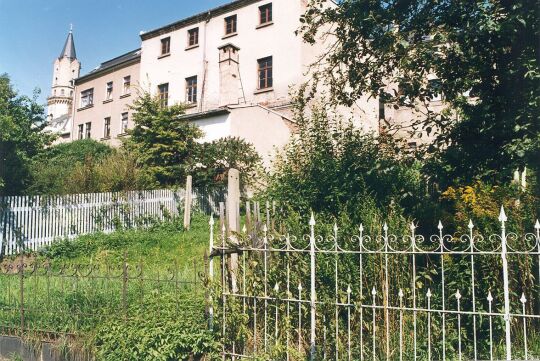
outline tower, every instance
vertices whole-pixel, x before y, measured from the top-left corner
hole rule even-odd
[[[74,84],[73,80],[79,76],[81,64],[77,59],[75,48],[72,27],[69,32],[63,48],[58,58],[56,58],[54,63],[51,93],[47,100],[48,107],[47,112],[49,122],[64,116],[70,116],[72,108]]]

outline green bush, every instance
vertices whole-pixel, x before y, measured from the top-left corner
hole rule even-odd
[[[193,359],[200,360],[203,356],[218,352],[218,344],[212,332],[208,330],[203,308],[198,306],[204,301],[195,297],[191,299],[185,299],[181,309],[178,308],[178,301],[172,294],[163,294],[155,290],[141,302],[132,306],[129,311],[131,318],[129,322],[125,322],[120,319],[112,319],[101,324],[97,330],[95,342],[96,346],[95,360],[111,361],[126,360],[172,361]]]

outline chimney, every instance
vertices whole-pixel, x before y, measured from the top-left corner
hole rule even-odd
[[[218,47],[219,53],[220,84],[219,105],[224,106],[236,104],[239,104],[241,99],[243,98],[242,93],[239,69],[239,52],[240,48],[232,44],[229,43]]]

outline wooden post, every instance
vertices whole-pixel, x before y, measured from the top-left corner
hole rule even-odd
[[[185,229],[189,230],[190,228],[191,210],[192,200],[192,176],[188,174],[186,181],[185,196],[184,217],[184,229]]]
[[[240,194],[239,171],[235,169],[231,168],[228,174],[228,193],[226,211],[227,216],[228,234],[230,242],[234,244],[239,244],[238,239],[236,234],[240,232],[240,218],[239,214],[240,202]],[[231,284],[231,289],[233,293],[237,293],[238,289],[237,277],[238,267],[238,254],[234,253],[229,256],[229,269]]]

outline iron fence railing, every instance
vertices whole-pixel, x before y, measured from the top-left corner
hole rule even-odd
[[[466,235],[446,234],[443,225],[439,223],[437,233],[427,238],[416,233],[416,226],[412,224],[407,234],[393,234],[386,224],[382,225],[379,235],[372,236],[360,225],[355,235],[344,235],[336,224],[330,234],[318,234],[314,217],[309,222],[310,233],[300,237],[270,231],[268,220],[259,235],[248,228],[243,234],[227,234],[224,223],[214,234],[214,221],[210,222],[210,250],[219,262],[211,261],[209,269],[211,280],[218,271],[214,304],[211,310],[222,334],[223,359],[255,358],[294,360],[361,360],[538,359],[540,355],[540,223],[531,226],[531,232],[518,235],[507,230],[507,217],[501,208],[499,234],[483,235],[470,221]]]
[[[204,312],[204,278],[205,266],[195,261],[182,264],[175,262],[163,267],[149,267],[137,262],[129,262],[125,253],[121,261],[108,264],[67,264],[63,261],[37,259],[32,256],[20,255],[10,260],[5,260],[0,267],[0,334],[38,337],[42,340],[53,340],[61,336],[82,336],[109,321],[119,320],[128,323],[139,317],[160,317],[161,312],[172,314],[176,311],[179,315],[187,309],[191,312]],[[167,303],[162,303],[160,296],[166,296]],[[206,324],[201,324],[201,329],[205,328]]]

